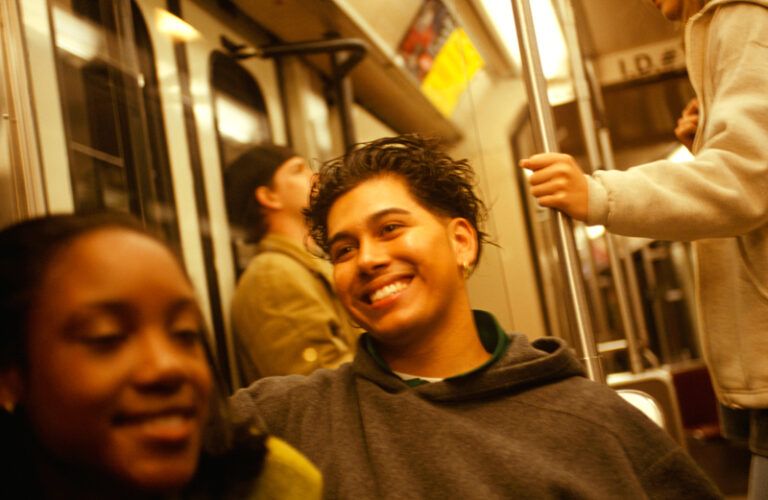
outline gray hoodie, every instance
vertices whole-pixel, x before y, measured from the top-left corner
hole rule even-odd
[[[299,449],[322,470],[325,498],[384,499],[459,498],[463,499],[518,498],[718,498],[718,493],[688,456],[662,431],[608,388],[585,379],[578,361],[558,338],[542,338],[530,345],[522,334],[509,336],[509,345],[491,365],[463,376],[410,387],[367,350],[364,336],[354,362],[334,371],[320,370],[311,375],[266,378],[233,396],[235,415],[262,427]],[[475,312],[477,327],[500,338],[504,334],[489,314]]]

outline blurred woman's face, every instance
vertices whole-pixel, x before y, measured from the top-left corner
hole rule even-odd
[[[61,250],[49,265],[31,311],[28,340],[28,367],[22,378],[21,401],[41,445],[57,459],[132,488],[151,491],[175,490],[189,481],[196,470],[212,381],[202,344],[203,323],[192,288],[176,260],[165,247],[145,235],[122,229],[102,229],[83,235]]]

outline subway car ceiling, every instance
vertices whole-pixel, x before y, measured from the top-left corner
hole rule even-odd
[[[388,2],[351,2],[338,1],[316,2],[303,2],[299,0],[256,2],[245,0],[235,0],[230,3],[272,34],[282,43],[292,43],[323,39],[330,35],[363,40],[369,48],[367,57],[352,71],[351,76],[356,100],[384,123],[397,132],[413,131],[442,137],[449,141],[455,141],[460,135],[457,127],[437,110],[419,90],[417,84],[396,62],[396,46],[419,8],[419,2],[403,2],[411,8],[400,9],[384,8]],[[330,62],[328,56],[305,56],[307,61],[328,77],[331,73]],[[378,7],[376,28],[372,28],[368,23],[368,12]]]
[[[573,6],[584,57],[593,62],[596,75],[606,95],[607,117],[611,126],[620,129],[613,132],[619,166],[646,156],[638,152],[648,150],[649,156],[667,152],[671,146],[671,134],[663,135],[660,128],[669,123],[667,113],[647,104],[658,98],[668,101],[673,112],[682,107],[691,94],[685,79],[681,31],[667,22],[650,3],[642,0],[573,0]],[[397,51],[398,45],[413,22],[423,2],[399,2],[396,10],[388,0],[334,0],[319,2],[289,0],[252,2],[247,0],[219,0],[218,4],[245,15],[274,36],[276,45],[319,40],[333,36],[362,40],[368,46],[368,55],[351,72],[355,101],[396,132],[416,132],[439,136],[449,143],[460,140],[462,129],[452,119],[441,114],[420,90],[418,81],[405,69]],[[505,48],[487,7],[500,2],[507,5],[510,21],[512,13],[508,2],[501,0],[469,1],[445,0],[444,4],[466,31],[483,59],[485,73],[495,80],[520,78],[518,64]],[[565,98],[555,98],[556,114],[559,124],[577,123],[573,106],[566,105],[572,92],[565,91]],[[333,73],[328,55],[308,55],[303,58],[328,78]],[[563,150],[578,155],[580,151],[577,137],[564,138]],[[621,123],[626,110],[644,110],[633,115],[634,122],[631,127]],[[666,141],[667,147],[656,147]]]

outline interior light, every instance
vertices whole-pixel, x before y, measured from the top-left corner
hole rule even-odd
[[[531,2],[531,12],[533,19],[543,72],[547,79],[551,79],[568,76],[567,50],[561,27],[551,1],[536,0]],[[518,67],[522,64],[520,54],[511,2],[507,0],[481,0],[481,4],[485,10],[490,21],[504,44],[505,48],[513,59]]]
[[[157,27],[159,31],[168,35],[177,41],[188,42],[200,37],[199,31],[180,18],[163,9],[159,8],[156,11],[156,19]]]

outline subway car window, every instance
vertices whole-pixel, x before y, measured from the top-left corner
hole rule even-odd
[[[77,212],[107,209],[133,213],[142,219],[146,225],[160,232],[176,249],[180,248],[177,221],[153,50],[145,20],[134,1],[54,0],[52,11],[58,73],[60,82],[75,208]]]
[[[265,102],[259,85],[250,73],[233,59],[219,52],[214,52],[211,59],[213,96],[215,109],[217,133],[223,169],[225,168],[251,145],[272,140],[272,132],[269,125]]]
[[[250,147],[255,144],[272,141],[272,135],[262,91],[252,74],[230,57],[220,52],[214,52],[211,57],[211,75],[217,135],[221,167],[225,172],[229,165]],[[241,274],[251,257],[251,251],[242,240],[242,229],[231,226],[233,260],[237,277]]]

